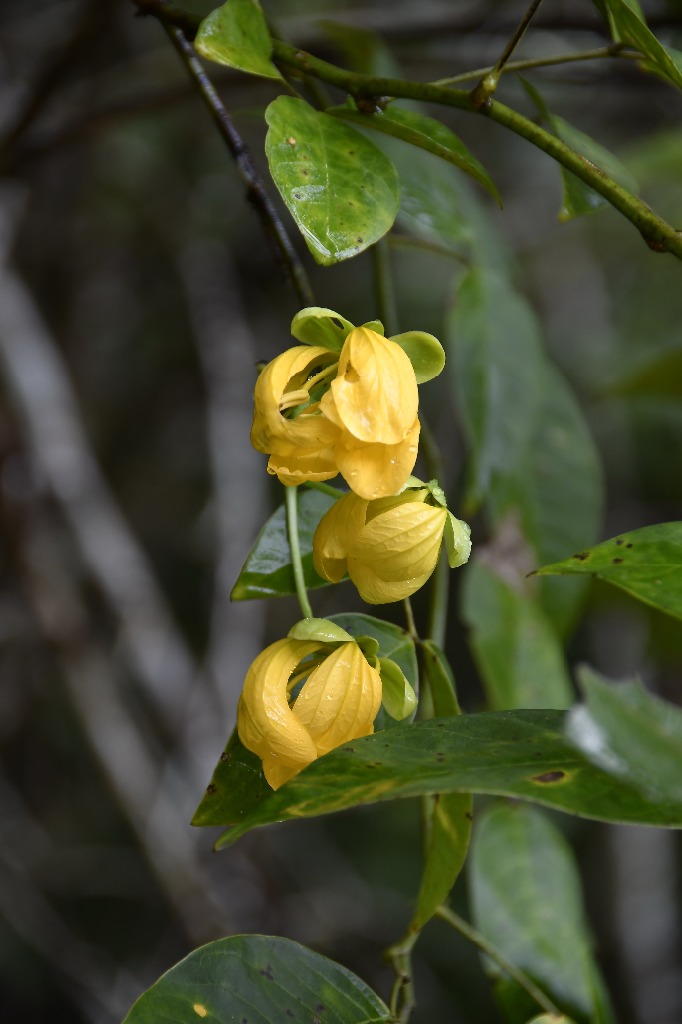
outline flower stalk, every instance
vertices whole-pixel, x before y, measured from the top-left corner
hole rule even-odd
[[[302,562],[298,527],[297,486],[285,486],[285,501],[287,528],[287,532],[297,596],[302,613],[305,618],[313,618],[313,613],[306,587]]]

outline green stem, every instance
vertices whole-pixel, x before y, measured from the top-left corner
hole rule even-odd
[[[410,635],[414,640],[418,640],[419,638],[412,607],[409,597],[403,599],[403,604],[408,631]]]
[[[411,952],[419,934],[411,932],[400,942],[389,948],[386,953],[386,958],[396,974],[396,978],[392,988],[389,1004],[389,1008],[393,1017],[402,1024],[406,1023],[415,1005],[414,987],[412,975]]]
[[[446,639],[448,612],[450,571],[444,546],[439,555],[435,570],[431,580],[427,621],[427,637],[435,642],[440,648],[444,648]]]
[[[394,289],[390,263],[390,252],[387,238],[385,237],[375,243],[372,249],[375,279],[375,288],[379,317],[383,324],[388,338],[399,332],[399,323]]]
[[[573,54],[557,55],[552,57],[528,59],[506,63],[504,70],[505,73],[522,71],[593,60],[617,57],[627,59],[641,59],[641,54],[637,52],[623,49],[623,44],[618,43]],[[445,86],[463,83],[483,77],[490,73],[494,70],[493,65],[461,73],[457,75],[433,81],[432,85]]]
[[[298,527],[297,486],[285,486],[285,496],[287,531],[296,590],[301,610],[305,618],[313,618],[313,613],[306,589],[300,549]]]
[[[495,946],[471,925],[448,907],[443,904],[436,912],[436,916],[442,919],[466,938],[492,960],[521,987],[525,990],[536,1003],[547,1013],[561,1017],[563,1013],[559,1008],[522,970],[517,967],[502,954],[499,949]]]
[[[493,100],[477,109],[473,103],[469,92],[426,83],[364,75],[347,71],[302,51],[275,40],[273,46],[273,55],[276,61],[314,75],[342,89],[356,97],[399,97],[447,106],[487,117],[525,139],[564,166],[601,195],[634,224],[650,247],[657,251],[667,251],[682,259],[682,234],[653,212],[649,206],[630,193],[587,159],[573,150],[550,132],[536,125],[528,118],[497,101]]]

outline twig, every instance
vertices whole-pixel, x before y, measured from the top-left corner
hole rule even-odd
[[[436,916],[448,923],[498,965],[502,971],[508,975],[521,986],[544,1011],[562,1018],[562,1012],[559,1008],[532,980],[528,975],[510,961],[487,939],[471,925],[448,907],[443,904],[436,912]]]
[[[243,141],[216,90],[203,68],[190,42],[182,29],[165,21],[165,14],[160,20],[169,38],[182,59],[233,158],[246,190],[247,197],[254,207],[268,235],[274,243],[276,251],[291,280],[301,304],[307,306],[314,304],[314,297],[304,267],[275,208],[266,191],[262,180]]]
[[[541,4],[542,0],[532,0],[521,21],[516,28],[495,65],[482,79],[472,92],[471,96],[473,107],[477,109],[489,101],[496,89],[501,75],[508,61],[527,30],[533,17]]]
[[[523,71],[609,58],[622,58],[632,60],[642,60],[642,54],[636,51],[623,49],[623,44],[619,43],[571,54],[556,55],[551,57],[525,59],[507,63],[504,69],[505,73]],[[494,69],[493,65],[461,73],[457,75],[433,81],[432,85],[445,86],[463,83],[490,74]]]
[[[412,971],[411,955],[413,947],[419,936],[420,932],[410,932],[403,940],[389,948],[385,955],[396,975],[389,1002],[389,1008],[394,1018],[403,1024],[407,1022],[416,1004]]]

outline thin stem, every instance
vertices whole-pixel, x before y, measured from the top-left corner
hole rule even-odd
[[[600,59],[611,58],[641,59],[641,54],[635,51],[624,50],[622,44],[612,44],[612,45],[579,52],[572,54],[558,55],[550,57],[526,59],[507,63],[504,69],[505,73],[521,71]],[[493,65],[461,73],[457,75],[437,80],[430,84],[444,86],[462,83],[480,78],[489,74],[494,70]]]
[[[427,620],[427,637],[435,642],[440,648],[444,648],[446,637],[448,613],[450,573],[445,550],[441,550],[431,582]]]
[[[516,47],[523,37],[530,23],[542,0],[532,0],[532,1],[523,18],[517,27],[492,70],[486,73],[472,92],[471,96],[474,107],[478,108],[489,102],[497,87],[501,75],[508,61]]]
[[[379,317],[384,325],[387,336],[393,336],[399,332],[397,307],[390,264],[390,252],[387,239],[385,237],[376,242],[372,249],[374,265],[375,287]]]
[[[509,41],[494,68],[494,73],[500,74],[503,69],[516,48],[522,39],[542,1],[543,0],[532,0],[524,16]]]
[[[182,59],[234,160],[241,178],[246,188],[247,197],[252,204],[273,243],[280,260],[286,269],[302,305],[314,305],[313,293],[305,271],[297,253],[277,212],[265,189],[263,182],[253,162],[249,152],[216,90],[203,68],[183,29],[167,21],[165,12],[159,18],[169,38]]]
[[[312,618],[313,614],[306,588],[300,550],[298,527],[297,486],[285,486],[285,496],[287,531],[297,596],[302,613],[305,618]]]
[[[436,912],[436,916],[448,923],[492,960],[521,987],[525,990],[536,1003],[547,1013],[561,1017],[563,1013],[559,1008],[532,980],[529,976],[507,959],[504,954],[470,924],[445,905],[441,905]]]
[[[485,116],[522,137],[560,163],[601,195],[627,218],[639,230],[647,244],[655,251],[670,252],[682,260],[682,234],[653,212],[650,207],[618,184],[590,161],[573,150],[554,135],[536,125],[528,118],[494,99],[477,109],[467,91],[405,80],[370,76],[349,72],[300,50],[295,49],[275,40],[273,50],[276,62],[299,68],[345,90],[355,97],[402,97],[451,107]]]
[[[415,1005],[414,987],[412,974],[411,951],[420,933],[411,932],[402,941],[387,949],[386,958],[396,974],[389,1001],[389,1008],[392,1016],[403,1024],[408,1021],[410,1015]]]
[[[413,639],[418,640],[419,638],[412,607],[411,602],[409,598],[403,598],[403,604],[408,632]]]

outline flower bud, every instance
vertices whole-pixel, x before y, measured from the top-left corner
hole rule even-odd
[[[277,789],[318,757],[351,740],[370,734],[381,703],[382,685],[379,671],[370,665],[355,640],[332,643],[288,637],[269,646],[255,660],[248,670],[238,708],[237,729],[242,744],[261,758],[266,780],[273,789]],[[303,685],[290,706],[289,694],[302,680]]]
[[[445,531],[449,549],[451,539],[457,539],[456,564],[463,564],[468,558],[470,547],[468,526],[452,516],[443,504],[434,502],[430,485],[408,489],[396,496],[367,502],[351,493],[339,499],[320,521],[313,539],[313,554],[316,571],[326,580],[338,583],[347,572],[366,603],[377,604],[401,600],[412,595],[428,580],[435,569]],[[457,524],[456,535],[452,524]]]

